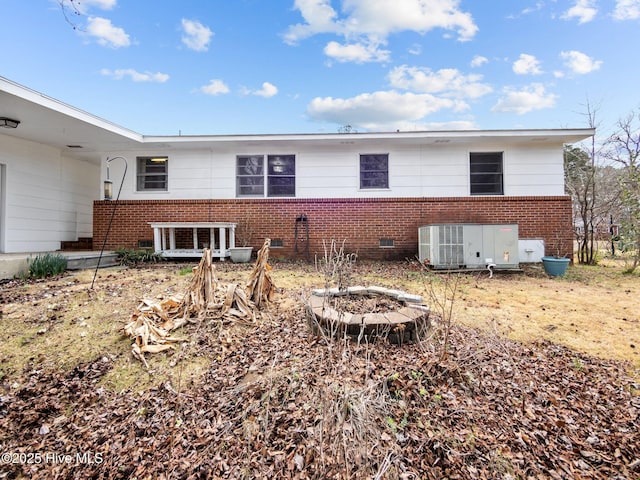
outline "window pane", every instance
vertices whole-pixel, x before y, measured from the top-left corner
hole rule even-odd
[[[268,155],[268,196],[295,196],[295,155]]]
[[[388,188],[388,154],[369,154],[360,156],[360,188]]]
[[[264,175],[263,164],[263,156],[241,156],[237,158],[237,175]]]
[[[269,156],[268,159],[269,175],[295,175],[295,156],[291,155],[287,155],[285,156]]]
[[[295,196],[295,177],[269,177],[268,196]]]
[[[361,175],[361,188],[386,188],[388,184],[388,176],[386,172],[363,172]]]
[[[503,157],[502,152],[489,152],[487,153],[470,153],[470,193],[473,195],[503,195]]]
[[[168,187],[168,157],[137,157],[136,166],[137,170],[136,175],[136,183],[138,191],[167,191]]]
[[[236,164],[236,196],[264,196],[264,155],[249,155],[247,156],[238,156]]]

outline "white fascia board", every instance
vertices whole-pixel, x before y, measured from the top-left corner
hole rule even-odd
[[[533,141],[559,141],[565,143],[577,142],[589,138],[595,134],[595,128],[580,128],[578,129],[544,129],[522,130],[467,130],[445,131],[384,132],[341,133],[320,134],[316,133],[296,134],[256,134],[234,135],[191,135],[169,136],[143,136],[143,143],[167,143],[171,144],[210,143],[276,142],[295,142],[333,140],[340,140],[344,143],[351,141],[364,140],[391,140],[408,139],[428,141],[447,140],[452,142],[479,139],[503,139]]]
[[[10,94],[43,107],[113,133],[138,142],[142,141],[143,137],[142,135],[82,110],[71,106],[41,93],[18,84],[0,76],[0,91],[4,91]]]

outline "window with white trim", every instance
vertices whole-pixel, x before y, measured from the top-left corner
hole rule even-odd
[[[140,192],[168,191],[168,157],[164,156],[162,157],[157,156],[153,157],[136,157],[136,190]]]
[[[248,196],[264,196],[264,159],[262,155],[254,155],[250,156],[238,156],[236,166],[236,188],[237,196],[241,197]]]
[[[238,197],[265,197],[265,191],[267,197],[295,197],[295,155],[285,155],[238,155],[236,163],[236,193]]]
[[[470,195],[504,195],[503,180],[503,152],[472,152],[470,155]]]
[[[389,187],[388,154],[360,154],[360,189],[388,189]]]

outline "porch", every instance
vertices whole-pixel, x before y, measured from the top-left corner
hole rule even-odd
[[[9,279],[22,276],[28,272],[29,266],[29,259],[34,258],[39,255],[44,255],[47,253],[63,255],[67,260],[67,270],[75,270],[92,269],[97,266],[100,255],[100,251],[54,251],[50,252],[35,252],[13,253],[0,253],[0,279]],[[100,267],[107,267],[119,265],[117,255],[114,251],[105,251],[100,262]]]

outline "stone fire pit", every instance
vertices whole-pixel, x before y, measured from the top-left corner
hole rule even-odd
[[[390,343],[399,344],[413,342],[421,338],[425,338],[430,327],[428,306],[422,304],[422,296],[376,286],[365,287],[355,286],[345,290],[331,289],[315,289],[307,302],[308,321],[311,327],[317,334],[319,329],[328,336],[339,338],[346,335],[357,341],[373,341],[379,338],[386,338]],[[372,298],[381,298],[384,302],[384,311],[374,311],[378,309],[370,306],[372,302],[364,303],[364,307],[358,307],[358,303]],[[374,310],[367,313],[366,308]]]

